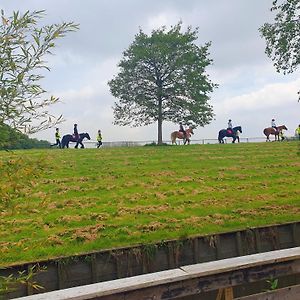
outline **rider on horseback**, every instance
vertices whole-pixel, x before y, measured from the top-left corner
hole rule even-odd
[[[271,122],[271,127],[275,129],[276,132],[278,132],[278,129],[275,122],[275,119],[272,119]]]
[[[75,140],[76,138],[77,142],[79,140],[79,136],[77,126],[77,124],[74,124],[74,130],[73,135]]]
[[[233,134],[234,133],[233,130],[232,120],[230,119],[229,118],[228,123],[227,130],[229,134]]]
[[[180,124],[179,128],[179,132],[182,132],[183,134],[183,139],[186,139],[186,132],[182,124],[182,122],[179,122],[179,126]]]

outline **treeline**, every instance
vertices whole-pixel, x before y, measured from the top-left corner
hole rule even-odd
[[[33,139],[15,129],[12,128],[5,124],[0,124],[0,150],[26,149],[41,148],[49,148],[50,144],[48,141],[40,140],[33,138]]]

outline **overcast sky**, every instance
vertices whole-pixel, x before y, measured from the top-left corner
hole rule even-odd
[[[107,83],[118,71],[117,64],[122,57],[122,53],[133,40],[140,27],[147,33],[163,25],[169,26],[177,24],[181,19],[184,26],[199,27],[199,37],[197,43],[201,45],[211,40],[210,55],[214,63],[207,71],[212,81],[220,86],[211,95],[211,103],[214,107],[215,119],[203,128],[198,127],[192,139],[216,138],[219,129],[226,127],[228,119],[231,118],[234,126],[241,125],[243,129],[243,137],[262,137],[262,129],[269,126],[273,117],[278,125],[284,124],[289,128],[288,135],[293,135],[295,129],[300,122],[300,105],[297,101],[297,92],[300,86],[299,71],[285,76],[276,72],[271,61],[264,53],[265,43],[260,36],[258,28],[265,23],[274,20],[270,9],[273,0],[119,0],[1,0],[1,7],[8,16],[14,11],[39,10],[46,9],[47,15],[43,22],[54,23],[65,21],[73,21],[80,24],[80,30],[60,40],[53,56],[47,57],[51,68],[43,82],[43,87],[52,94],[60,98],[62,102],[52,107],[51,111],[57,115],[62,114],[66,121],[59,126],[63,134],[72,132],[74,123],[78,123],[79,132],[89,132],[94,139],[98,128],[102,130],[104,141],[157,140],[157,124],[137,128],[113,126],[113,112],[112,107],[115,100],[110,93]],[[171,131],[178,129],[178,124],[163,123],[163,138],[169,141]],[[53,140],[54,130],[50,129],[36,134],[37,138]]]

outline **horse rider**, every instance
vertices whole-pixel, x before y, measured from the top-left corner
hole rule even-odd
[[[231,133],[232,135],[234,133],[233,130],[232,120],[230,118],[228,121],[227,131]]]
[[[182,132],[183,134],[183,139],[186,139],[186,132],[183,126],[182,122],[179,122],[179,132]]]
[[[60,137],[59,128],[56,128],[55,135],[56,143],[54,144],[49,145],[52,147],[55,146],[59,146],[59,148],[61,148],[61,144]]]
[[[101,131],[99,128],[97,135],[96,140],[97,138],[97,148],[99,148],[102,144],[102,136]]]
[[[272,119],[271,122],[271,127],[275,129],[276,133],[278,131],[275,121],[275,119]]]
[[[79,140],[79,136],[77,126],[77,124],[74,124],[74,128],[73,133],[74,139],[78,141]]]
[[[299,124],[295,131],[296,136],[298,136],[300,142],[300,124]]]

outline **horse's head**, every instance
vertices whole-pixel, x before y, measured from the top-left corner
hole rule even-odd
[[[91,139],[89,134],[87,133],[85,133],[85,137],[89,140]]]
[[[192,125],[191,127],[190,125],[189,128],[188,127],[187,132],[191,133],[189,134],[194,134],[193,129]]]
[[[284,124],[282,129],[287,130],[288,130],[286,126]]]
[[[236,126],[238,127],[234,127],[233,129],[236,133],[238,130],[241,134],[242,132],[242,127],[240,126]]]

